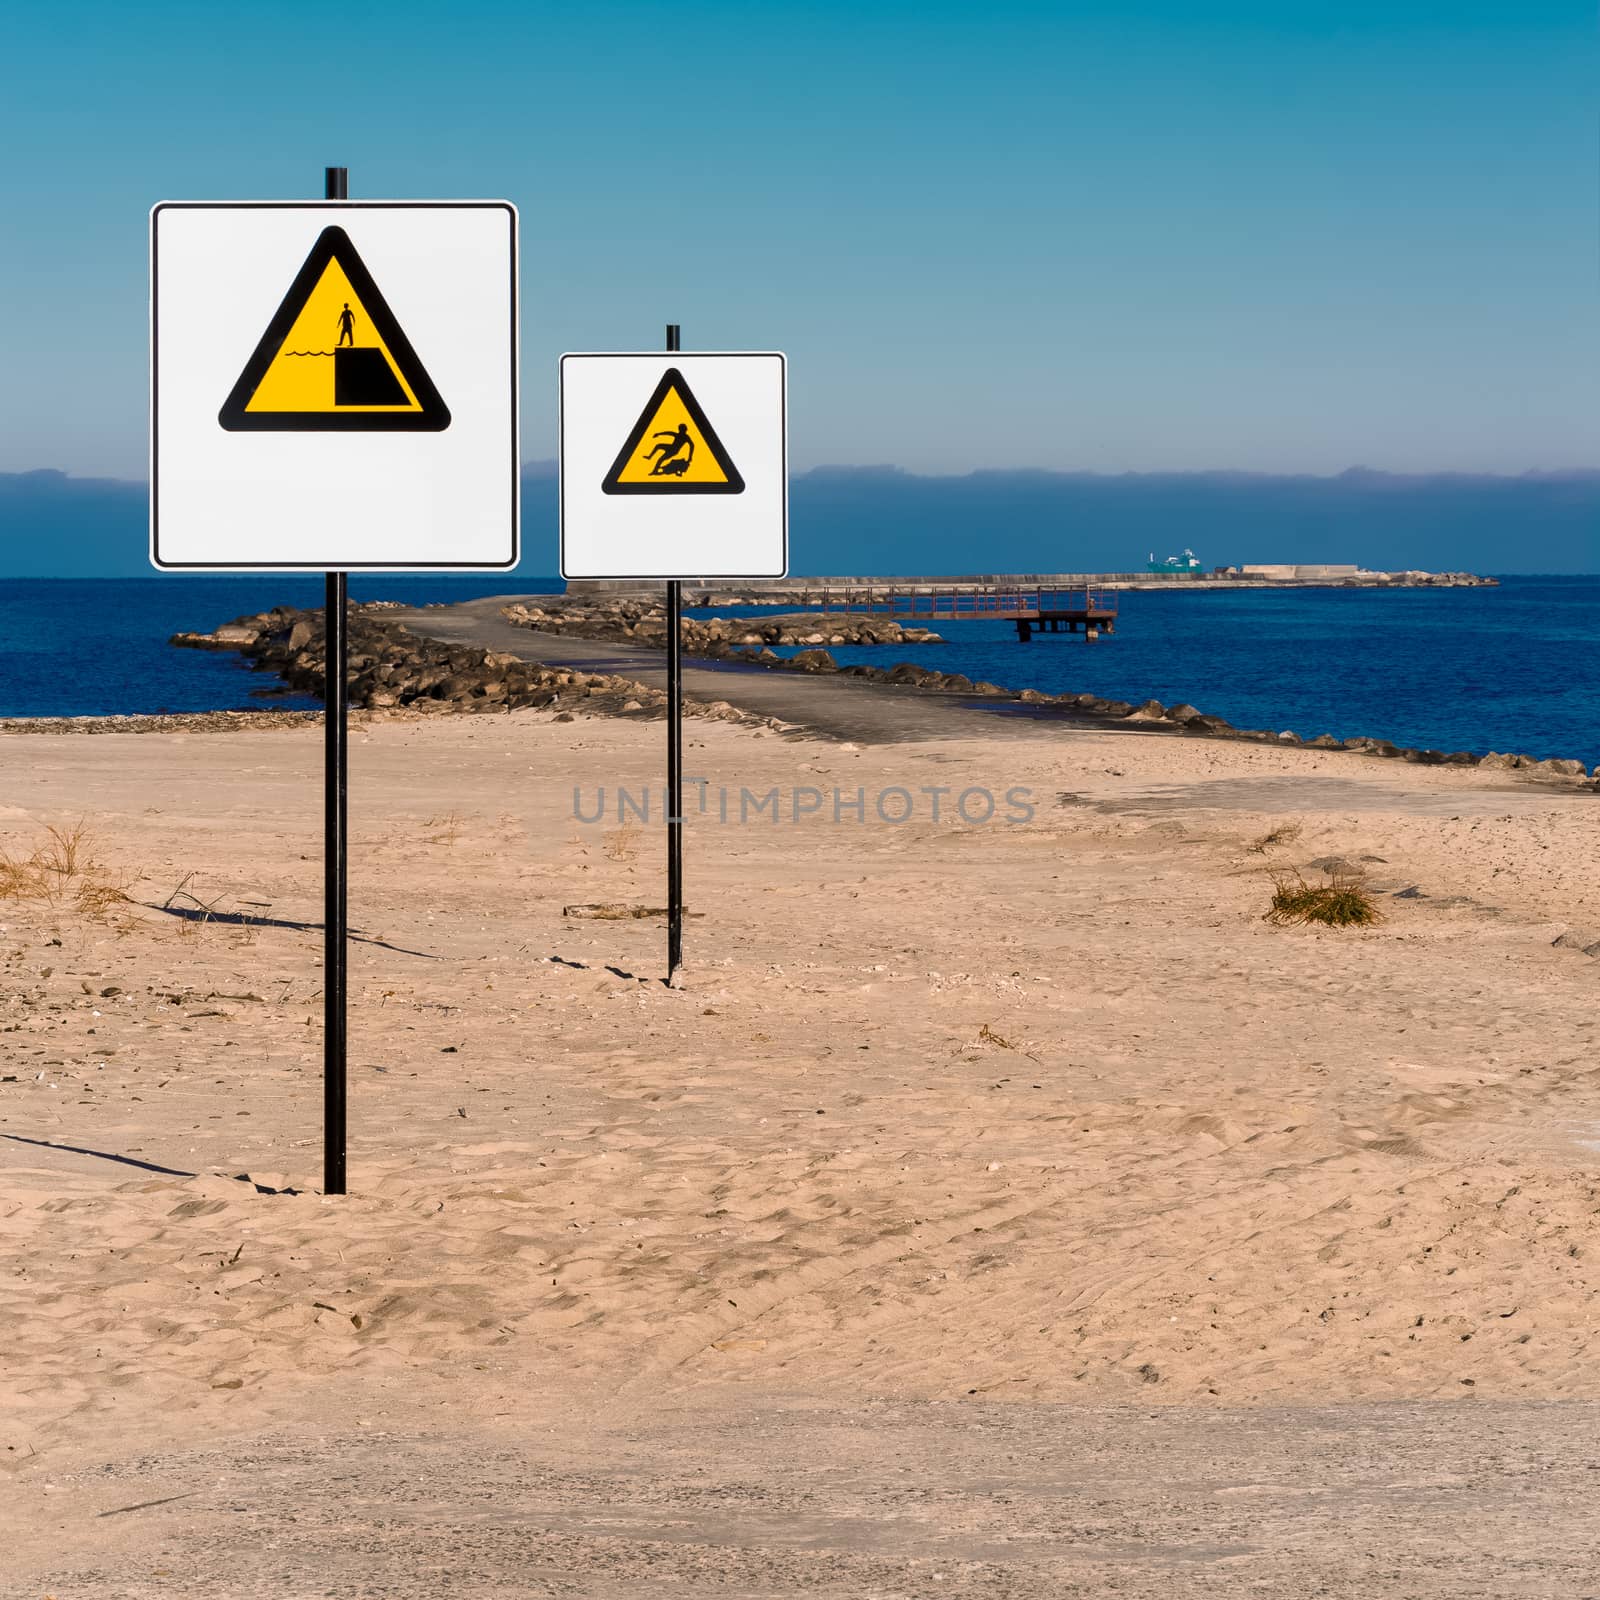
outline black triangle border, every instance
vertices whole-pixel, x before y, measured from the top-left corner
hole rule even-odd
[[[601,486],[603,493],[611,495],[661,494],[672,498],[700,494],[738,494],[745,490],[745,482],[679,369],[669,366],[656,387]],[[667,393],[673,387],[677,388],[685,409],[729,481],[721,484],[689,483],[678,480],[664,480],[660,483],[622,483],[619,477],[636,452]]]
[[[451,426],[450,412],[344,228],[331,224],[321,232],[217,416],[223,430],[236,432],[439,432]],[[421,407],[419,412],[248,412],[247,407],[329,262],[337,258],[355,293]]]

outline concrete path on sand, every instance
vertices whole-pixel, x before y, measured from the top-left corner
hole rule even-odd
[[[744,711],[805,727],[825,736],[867,744],[958,738],[1037,737],[1045,726],[1062,731],[1097,731],[1113,725],[1122,733],[1169,737],[1178,730],[1153,723],[1134,727],[1097,718],[988,699],[907,689],[838,675],[789,673],[745,664],[686,660],[683,670],[684,693],[701,700],[724,700]],[[548,601],[548,596],[501,595],[450,606],[392,612],[393,617],[415,633],[450,643],[490,649],[554,667],[626,676],[660,689],[665,687],[665,650],[626,642],[600,641],[535,631],[509,623],[501,613],[513,601]]]

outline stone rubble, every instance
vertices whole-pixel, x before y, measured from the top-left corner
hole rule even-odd
[[[927,629],[904,626],[886,617],[819,613],[763,618],[683,618],[680,633],[682,647],[694,655],[717,659],[736,653],[740,647],[942,643],[941,636]],[[502,615],[514,624],[553,634],[603,640],[629,641],[663,648],[666,640],[666,613],[660,601],[618,600],[579,603],[552,597],[546,606],[517,602],[503,608]]]
[[[348,627],[348,695],[351,708],[373,712],[406,712],[414,715],[501,712],[530,707],[588,714],[665,717],[666,693],[625,677],[547,666],[511,655],[424,638],[380,614],[390,606],[351,606]],[[259,670],[273,672],[288,688],[321,696],[325,674],[325,626],[322,612],[281,607],[228,623],[210,633],[177,633],[169,642],[185,648],[237,650]],[[723,701],[704,702],[685,697],[684,714],[762,726],[778,726],[771,719],[750,715]]]

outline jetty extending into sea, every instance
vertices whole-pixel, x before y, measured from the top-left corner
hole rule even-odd
[[[873,576],[852,575],[792,576],[779,579],[741,579],[696,578],[683,580],[684,603],[698,606],[735,604],[814,605],[887,601],[896,596],[925,596],[937,593],[988,594],[1029,591],[1099,591],[1186,589],[1451,587],[1495,586],[1497,579],[1464,572],[1378,571],[1345,565],[1274,564],[1216,568],[1206,571],[1063,573]],[[565,590],[574,597],[657,592],[660,580],[616,579],[571,579]]]
[[[938,621],[999,620],[1014,623],[1019,642],[1029,642],[1035,631],[1050,633],[1082,633],[1089,642],[1114,631],[1119,601],[1118,591],[1084,587],[1063,588],[1040,585],[994,585],[892,591],[882,596],[866,595],[854,588],[835,594],[824,588],[819,607],[825,617],[836,612],[879,615],[901,625]]]
[[[820,576],[737,581],[702,579],[684,580],[683,603],[697,607],[740,605],[797,606],[818,611],[879,614],[903,625],[968,620],[1004,620],[1015,624],[1019,641],[1029,642],[1034,632],[1081,633],[1090,641],[1114,631],[1122,589],[1194,589],[1436,587],[1472,587],[1497,584],[1496,579],[1466,573],[1376,572],[1353,566],[1318,564],[1219,568],[1207,573],[1186,569],[1117,573],[877,577]],[[566,593],[575,599],[657,592],[660,583],[626,579],[568,580]]]

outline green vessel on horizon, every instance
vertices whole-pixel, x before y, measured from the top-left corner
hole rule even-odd
[[[1191,549],[1186,547],[1180,555],[1172,555],[1158,561],[1152,551],[1148,557],[1147,571],[1154,574],[1197,573],[1202,570],[1202,564]]]

